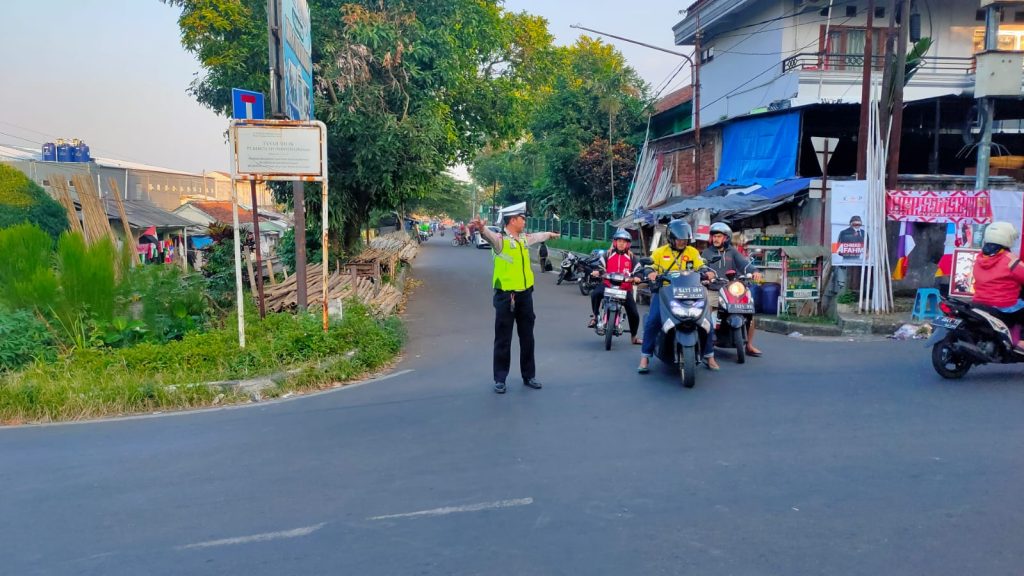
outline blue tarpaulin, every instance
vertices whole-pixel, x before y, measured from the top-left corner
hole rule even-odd
[[[800,135],[800,112],[791,112],[772,116],[751,118],[730,123],[723,129],[723,144],[721,164],[719,171],[719,180],[711,184],[708,189],[724,185],[739,187],[758,185],[770,190],[778,181],[796,176],[797,153]]]

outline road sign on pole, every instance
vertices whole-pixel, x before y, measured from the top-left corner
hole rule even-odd
[[[265,110],[264,95],[259,92],[245,90],[236,88],[232,88],[232,118],[242,120],[261,120],[265,119]]]

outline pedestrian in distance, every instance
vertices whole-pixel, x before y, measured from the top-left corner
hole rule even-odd
[[[542,384],[536,377],[534,326],[536,318],[533,303],[534,279],[528,246],[561,236],[555,232],[525,233],[526,218],[525,206],[517,210],[502,213],[504,229],[502,233],[496,233],[488,229],[485,222],[475,218],[470,225],[476,228],[492,248],[493,270],[492,285],[494,290],[493,301],[495,312],[495,331],[493,353],[493,390],[500,395],[507,391],[506,381],[510,370],[513,326],[517,330],[520,348],[520,372],[525,386],[534,389],[542,389]]]

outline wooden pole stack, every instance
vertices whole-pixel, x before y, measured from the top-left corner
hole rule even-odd
[[[83,227],[85,234],[85,240],[89,245],[105,237],[114,240],[106,211],[100,199],[94,183],[91,178],[81,175],[76,175],[72,179],[79,198],[79,202],[82,207],[83,217]]]
[[[109,180],[109,185],[117,207],[120,219],[124,228],[126,250],[130,250],[130,256],[131,267],[134,268],[137,264],[137,260],[135,252],[135,243],[134,236],[131,230],[126,211],[117,182],[112,176]]]
[[[49,179],[50,185],[56,193],[57,199],[67,213],[70,226],[72,232],[76,232],[84,235],[83,227],[69,189],[67,178],[62,174],[58,175],[50,174]]]

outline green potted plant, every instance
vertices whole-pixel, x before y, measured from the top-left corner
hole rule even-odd
[[[856,311],[856,306],[858,302],[858,295],[855,291],[847,290],[837,296],[836,300],[837,312],[840,313],[852,313]]]

